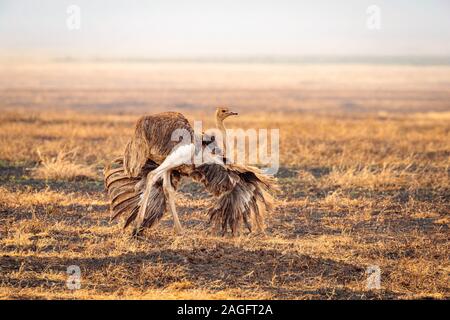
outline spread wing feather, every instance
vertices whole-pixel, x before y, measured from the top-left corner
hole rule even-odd
[[[140,205],[142,196],[145,190],[146,185],[145,181],[148,173],[156,168],[158,165],[149,159],[142,167],[137,177],[130,177],[125,171],[123,164],[123,158],[117,158],[106,167],[104,173],[104,181],[110,200],[111,220],[114,220],[121,216],[127,217],[123,228],[128,227],[131,223],[135,221]],[[143,228],[154,226],[162,217],[166,209],[166,205],[164,193],[162,187],[162,181],[158,180],[152,187],[149,204],[147,207],[143,223],[139,226],[135,226],[135,233]]]
[[[264,226],[264,220],[265,212],[272,210],[273,206],[273,198],[268,191],[274,191],[278,189],[273,178],[263,175],[258,168],[246,166],[211,164],[203,164],[195,169],[195,175],[200,176],[200,180],[209,192],[218,197],[218,200],[208,210],[210,221],[217,229],[221,229],[222,234],[226,233],[228,229],[235,235],[240,231],[242,224],[251,232],[252,230],[252,222],[257,224],[258,229],[262,230]]]

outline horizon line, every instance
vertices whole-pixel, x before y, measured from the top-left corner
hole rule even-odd
[[[0,61],[19,62],[81,63],[234,63],[257,64],[359,64],[391,64],[436,65],[450,65],[450,54],[442,54],[438,55],[434,54],[407,54],[385,55],[371,55],[359,54],[355,55],[329,54],[310,54],[286,55],[254,54],[256,55],[203,55],[181,56],[100,56],[72,56],[68,55],[58,56],[17,56],[13,55],[0,57]]]

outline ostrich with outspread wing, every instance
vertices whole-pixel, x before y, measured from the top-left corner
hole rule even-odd
[[[217,229],[221,229],[223,235],[230,229],[233,235],[237,235],[244,224],[251,233],[254,222],[261,231],[263,227],[264,213],[272,209],[273,199],[269,193],[277,188],[272,177],[262,174],[258,168],[228,163],[217,145],[212,149],[215,139],[204,134],[200,137],[201,144],[194,143],[195,139],[194,131],[188,121],[180,112],[166,112],[140,118],[136,125],[134,134],[125,149],[124,156],[116,159],[104,169],[104,181],[110,200],[110,204],[113,220],[120,216],[126,216],[125,227],[134,224],[133,235],[140,235],[144,229],[154,226],[162,217],[166,211],[170,211],[173,217],[175,233],[180,234],[182,230],[175,205],[176,190],[182,176],[186,176],[202,183],[208,191],[218,198],[208,210],[210,220]],[[227,117],[237,114],[225,108],[217,108],[216,113],[216,125],[223,134],[227,134],[223,122]],[[204,155],[200,163],[192,160],[200,152]],[[184,140],[180,132],[190,137],[188,141]],[[214,149],[220,152],[205,152]],[[173,138],[178,135],[179,140]]]

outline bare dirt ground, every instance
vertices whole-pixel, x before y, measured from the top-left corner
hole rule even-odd
[[[379,66],[193,65],[56,65],[45,66],[6,66],[0,78],[0,277],[0,299],[129,299],[205,298],[210,299],[254,298],[283,299],[374,299],[449,298],[450,128],[450,67]],[[241,114],[229,122],[229,128],[280,128],[280,169],[277,176],[281,191],[277,196],[277,208],[267,219],[266,233],[221,238],[211,234],[205,211],[213,199],[192,181],[184,181],[177,202],[185,232],[183,236],[173,235],[172,222],[168,214],[158,227],[147,232],[142,240],[132,239],[119,223],[109,221],[109,208],[102,181],[102,169],[108,161],[121,153],[139,115],[168,109],[181,111],[191,120],[204,120],[206,126],[212,126],[213,108],[218,104],[228,104]],[[81,268],[81,289],[67,289],[67,266],[76,265]],[[378,266],[381,272],[381,288],[369,290],[366,286],[369,266]]]

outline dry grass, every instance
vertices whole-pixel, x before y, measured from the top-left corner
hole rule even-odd
[[[301,74],[299,70],[279,67],[272,73],[259,67],[248,67],[249,78],[236,79],[239,67],[231,66],[229,82],[219,77],[228,68],[212,67],[207,73],[202,66],[199,73],[210,76],[217,90],[223,87],[230,90],[228,95],[223,94],[217,99],[229,103],[237,100],[240,116],[230,121],[230,127],[255,128],[280,128],[281,138],[279,182],[281,187],[276,211],[267,219],[266,235],[244,235],[238,238],[219,238],[210,234],[204,209],[213,200],[195,183],[185,180],[177,201],[186,234],[180,237],[173,235],[171,218],[167,215],[156,229],[148,231],[143,240],[134,240],[121,230],[120,224],[110,223],[108,206],[99,171],[110,159],[121,153],[138,115],[149,111],[141,107],[120,113],[108,108],[101,112],[83,109],[79,104],[135,100],[134,91],[102,91],[98,98],[89,92],[67,89],[44,91],[39,98],[33,92],[33,72],[25,70],[22,79],[31,89],[3,92],[3,108],[0,116],[0,298],[103,299],[174,299],[183,298],[228,299],[239,298],[310,299],[449,298],[449,250],[448,246],[450,199],[450,125],[449,84],[448,74],[437,68],[385,67],[376,70],[378,75],[389,74],[390,98],[396,104],[383,113],[349,112],[328,114],[309,112],[291,112],[302,108],[302,101],[310,106],[322,103],[325,92],[310,84],[301,92],[305,100],[293,100],[292,91],[279,89],[287,86],[294,90],[296,80],[313,79],[324,88],[336,88],[329,92],[330,103],[351,97],[365,108],[364,98],[383,82],[373,83],[363,67],[347,67],[349,72],[362,80],[354,85],[339,82],[340,72],[332,72],[327,79],[324,69],[318,68],[317,78]],[[197,106],[198,101],[214,105],[211,90],[200,76],[190,86],[193,102],[177,91],[164,101],[183,101]],[[367,290],[366,285],[366,267],[378,265],[382,272],[382,290]],[[82,273],[81,289],[73,291],[66,288],[66,268],[71,265],[79,265]],[[280,105],[277,111],[255,111],[254,106],[268,97],[260,88],[275,88],[276,93],[273,97]],[[182,87],[184,79],[176,76],[176,69],[167,69],[173,80],[160,78],[144,68],[151,76],[149,82],[153,87],[158,79]],[[184,111],[192,119],[203,119],[211,127],[210,110],[205,114],[201,105]],[[421,105],[433,105],[441,112],[427,113],[425,106],[417,114],[403,108],[411,103],[416,109]],[[145,72],[132,68],[123,79],[145,79]],[[367,105],[390,104],[385,100],[372,95]],[[235,100],[230,88],[235,81],[242,89]],[[275,79],[252,83],[254,79],[271,73]],[[104,83],[102,75],[89,81],[114,86],[116,82]],[[419,102],[416,93],[422,89],[427,92]],[[66,113],[52,109],[60,102]],[[17,105],[30,103],[30,109],[22,110]],[[436,98],[427,100],[432,89]],[[251,83],[256,88],[247,88],[244,83]],[[150,97],[141,92],[143,101]]]
[[[38,179],[53,180],[72,180],[95,179],[97,175],[93,167],[75,163],[72,160],[77,157],[75,151],[66,152],[62,151],[58,151],[57,155],[53,157],[43,156],[39,150],[36,151],[40,159],[40,163],[38,167],[33,170],[33,176]]]

